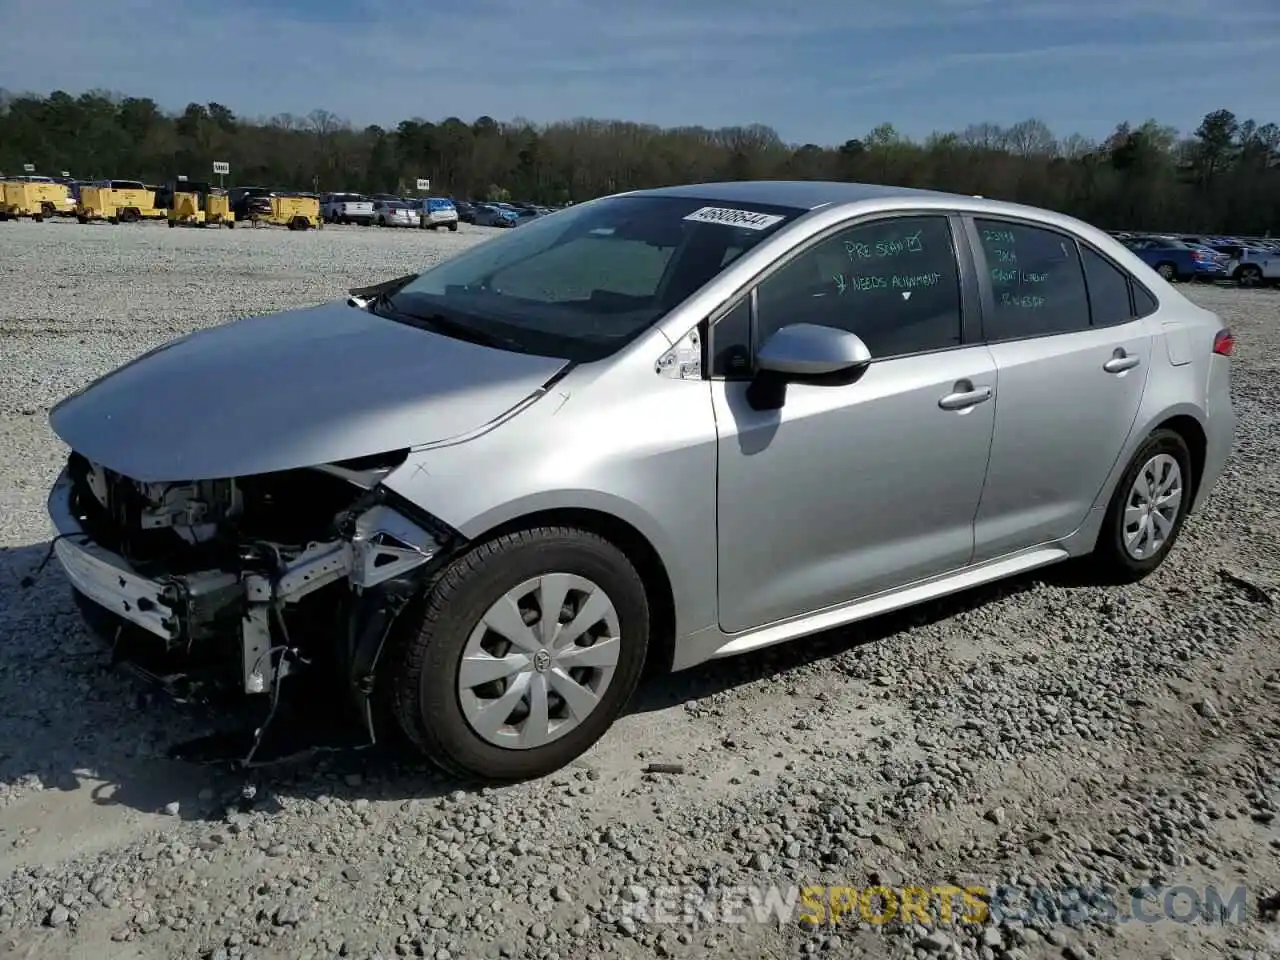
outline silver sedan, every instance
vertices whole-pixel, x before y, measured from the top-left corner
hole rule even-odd
[[[376,225],[386,227],[419,227],[421,223],[421,216],[420,211],[406,201],[392,200],[378,200],[373,203],[373,221]]]
[[[645,667],[672,671],[777,644],[1077,557],[1108,581],[1138,581],[1165,562],[1189,514],[1203,507],[1228,458],[1236,423],[1229,392],[1233,334],[1105,232],[1055,212],[965,196],[837,182],[693,184],[606,197],[538,218],[412,275],[355,290],[348,299],[234,323],[181,338],[106,376],[52,410],[52,427],[73,451],[49,498],[57,555],[89,619],[109,639],[134,634],[140,649],[196,652],[235,691],[271,700],[325,678],[366,738],[388,716],[423,754],[456,773],[500,782],[547,774],[586,751],[624,711]]]

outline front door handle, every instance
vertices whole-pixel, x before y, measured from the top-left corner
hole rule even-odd
[[[939,399],[938,404],[941,409],[952,411],[964,410],[990,399],[992,395],[992,389],[988,386],[973,388],[968,384],[957,384],[957,388],[963,386],[968,389],[960,389]]]
[[[1122,349],[1118,349],[1110,360],[1103,364],[1103,368],[1107,373],[1118,374],[1129,370],[1139,365],[1141,361],[1140,357],[1126,354]]]

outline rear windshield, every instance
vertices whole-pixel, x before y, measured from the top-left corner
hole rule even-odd
[[[487,241],[433,266],[390,297],[388,314],[428,321],[433,313],[445,314],[455,328],[464,324],[514,349],[585,362],[606,357],[630,342],[711,280],[735,259],[803,214],[803,209],[758,204],[720,203],[684,197],[608,197],[532,220],[526,226]]]
[[[145,189],[143,182],[123,180],[114,180],[110,182],[111,188],[116,190],[137,189]]]
[[[428,199],[427,203],[429,210],[443,210],[454,209],[454,204],[451,200],[433,197]]]

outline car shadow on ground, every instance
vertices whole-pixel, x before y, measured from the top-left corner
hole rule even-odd
[[[292,799],[422,800],[476,787],[414,761],[397,738],[362,749],[347,747],[247,770],[225,760],[206,763],[172,759],[173,747],[206,734],[234,732],[247,739],[263,716],[266,698],[239,710],[176,702],[123,669],[111,666],[109,649],[83,625],[62,571],[46,543],[0,550],[0,704],[0,811],[15,797],[41,791],[84,791],[93,803],[196,820],[222,820],[230,809],[262,809]],[[658,712],[786,673],[894,635],[901,630],[942,620],[1046,581],[1068,586],[1083,583],[1075,565],[1063,564],[794,642],[706,664],[677,674],[646,677],[633,699],[630,713]],[[291,721],[303,728],[331,713],[330,702],[297,702]]]

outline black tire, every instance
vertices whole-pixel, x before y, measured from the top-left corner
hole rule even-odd
[[[458,228],[458,224],[455,220],[455,222],[451,222],[448,226],[449,232],[457,232]]]
[[[32,214],[31,220],[38,223],[44,221],[44,216],[41,214]]]
[[[1256,264],[1246,264],[1240,266],[1235,273],[1234,278],[1240,286],[1245,287],[1261,286],[1264,279],[1262,271]]]
[[[1161,262],[1154,267],[1158,273],[1168,282],[1173,283],[1177,281],[1178,277],[1178,272],[1175,264],[1168,262]]]
[[[543,527],[507,534],[477,545],[453,561],[433,583],[426,597],[394,632],[381,677],[392,714],[409,740],[436,764],[456,776],[487,782],[514,782],[543,776],[567,765],[601,738],[625,708],[643,671],[650,621],[646,588],[632,564],[616,546],[594,533],[571,527]],[[524,581],[555,570],[589,578],[607,593],[617,613],[622,642],[616,671],[598,706],[578,726],[545,746],[524,750],[506,749],[487,742],[474,732],[463,714],[456,687],[460,662],[471,631],[498,597]]]
[[[1102,580],[1109,583],[1133,583],[1145,578],[1164,562],[1177,540],[1188,513],[1196,485],[1189,448],[1182,436],[1171,429],[1158,429],[1151,434],[1135,453],[1119,481],[1109,504],[1092,558],[1096,570]],[[1124,514],[1137,475],[1153,457],[1166,452],[1177,461],[1182,475],[1182,497],[1169,535],[1161,547],[1149,557],[1136,560],[1124,547]]]
[[[172,220],[168,220],[168,224],[169,228],[176,228],[177,224],[176,221],[171,219]]]

